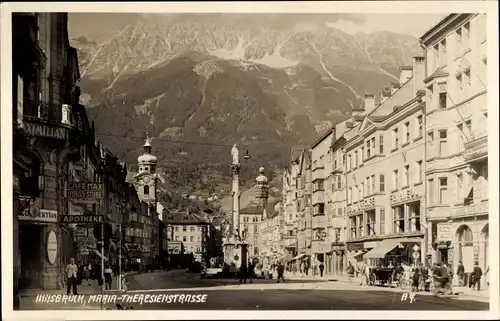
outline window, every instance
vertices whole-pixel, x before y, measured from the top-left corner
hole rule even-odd
[[[350,217],[350,231],[351,231],[350,235],[351,239],[355,239],[357,237],[356,220],[356,216],[352,216],[354,217]]]
[[[399,145],[398,129],[396,128],[394,129],[393,130],[393,149],[397,149]]]
[[[440,83],[438,84],[439,88],[439,108],[441,109],[445,109],[448,107],[447,104],[447,84],[445,83]]]
[[[420,232],[422,227],[421,225],[421,221],[420,212],[421,211],[420,206],[420,201],[417,202],[409,203],[408,207],[409,215],[410,227],[410,231],[413,232]]]
[[[379,191],[381,192],[385,192],[385,178],[384,174],[380,174],[379,179]]]
[[[439,178],[439,196],[438,203],[441,204],[447,204],[447,178]]]
[[[465,125],[467,129],[467,135],[468,135],[472,136],[473,132],[472,134],[472,127],[471,120],[467,120],[465,123]]]
[[[179,237],[177,236],[175,236],[175,241],[179,241]]]
[[[446,64],[446,39],[443,39],[440,44],[440,65],[442,65]]]
[[[379,154],[384,154],[384,139],[383,135],[380,135],[379,140]]]
[[[456,32],[457,48],[459,53],[461,54],[462,50],[462,29],[461,27],[457,29]]]
[[[194,236],[190,236],[190,242],[194,242]]]
[[[463,85],[463,78],[461,73],[460,73],[456,75],[456,79],[458,91],[459,99],[462,99]]]
[[[405,231],[405,222],[404,205],[400,205],[392,208],[394,220],[394,233],[404,233]]]
[[[175,229],[176,232],[180,231],[179,230],[179,226],[176,226]]]
[[[190,231],[193,232],[195,231],[195,227],[193,225],[191,228],[190,226]]]
[[[359,161],[360,165],[363,164],[364,154],[364,147],[362,147],[359,155],[360,157]]]
[[[488,173],[488,165],[487,165],[483,167],[483,179],[484,183],[483,190],[484,195],[482,196],[486,199],[489,198]]]
[[[149,195],[149,185],[148,187],[147,185],[143,187],[143,189],[144,195]]]
[[[356,218],[357,216],[358,233],[358,237],[362,237],[365,236],[364,229],[363,215],[357,215]]]
[[[357,166],[358,158],[358,154],[356,150],[354,153],[354,168],[358,167]]]
[[[426,97],[427,106],[431,106],[431,109],[435,109],[432,107],[434,106],[433,102],[434,92],[433,85],[427,86]]]
[[[187,231],[187,226],[183,226],[183,230],[184,232]]]
[[[463,152],[464,150],[464,137],[463,128],[463,124],[458,124],[457,127],[458,146],[457,151],[459,152]]]
[[[434,204],[434,179],[429,179],[428,182],[428,196],[429,204]]]
[[[322,168],[324,167],[324,156],[322,156],[324,155],[320,156],[319,167]]]
[[[367,234],[368,236],[372,236],[376,234],[376,211],[374,210],[369,210],[371,211],[367,211]]]
[[[457,197],[459,202],[461,203],[463,200],[463,177],[462,173],[458,173],[456,176],[457,187]]]
[[[371,186],[370,190],[371,190],[370,194],[371,194],[375,193],[375,189],[376,191],[375,186],[376,186],[375,179],[375,175],[372,175],[371,178]]]
[[[405,136],[405,143],[409,143],[410,141],[410,124],[411,123],[407,122],[404,124]]]
[[[341,189],[342,187],[342,176],[338,175],[337,178],[337,189]]]
[[[384,235],[385,233],[385,211],[384,209],[380,209],[380,220],[379,218],[380,224],[380,229],[379,233],[380,235]]]
[[[447,130],[439,130],[439,156],[446,156],[448,155],[447,146]]]
[[[314,191],[323,191],[324,189],[324,180],[320,179],[321,180],[317,180],[314,185],[315,189]]]
[[[254,227],[254,233],[257,234],[258,232],[258,227],[256,224]]]
[[[421,183],[422,181],[422,160],[420,160],[415,163],[415,183]]]
[[[399,187],[398,174],[398,170],[394,170],[393,173],[393,190],[397,190]]]
[[[186,242],[187,241],[187,237],[185,236],[183,236],[183,242]]]
[[[367,153],[366,157],[369,158],[371,157],[371,142],[369,139],[366,143],[366,153]]]
[[[361,201],[364,197],[364,190],[365,186],[364,183],[361,183],[360,186],[359,195]]]
[[[349,172],[352,168],[352,160],[351,155],[348,155],[348,162],[347,164],[348,170]]]
[[[347,194],[348,198],[348,202],[351,203],[352,203],[352,187],[348,189],[348,196]]]
[[[410,176],[409,165],[405,165],[407,166],[404,166],[404,186],[409,186],[409,181],[410,183],[409,176]]]
[[[371,178],[369,177],[367,177],[366,180],[366,193],[367,197],[369,195],[371,195],[371,186],[370,182]]]

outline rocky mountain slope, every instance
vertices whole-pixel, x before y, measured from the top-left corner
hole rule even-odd
[[[377,93],[390,82],[397,79],[399,66],[408,63],[419,50],[417,38],[387,32],[351,35],[326,26],[306,29],[237,26],[212,18],[200,16],[196,19],[155,20],[139,19],[119,31],[106,33],[101,37],[80,37],[72,39],[72,45],[78,49],[81,70],[84,76],[80,84],[83,94],[82,100],[86,105],[103,142],[113,148],[119,156],[132,163],[141,152],[142,139],[147,129],[155,138],[154,145],[156,153],[164,167],[177,171],[184,166],[191,172],[212,172],[213,177],[229,176],[227,165],[230,161],[230,147],[235,141],[249,149],[253,157],[249,164],[249,173],[256,174],[259,166],[264,165],[272,170],[285,166],[291,145],[310,142],[323,130],[348,116],[352,107],[358,105],[364,93]],[[177,141],[191,141],[197,144],[185,144]]]

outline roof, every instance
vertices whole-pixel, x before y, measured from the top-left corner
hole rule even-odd
[[[335,125],[334,125],[321,135],[311,146],[311,148],[313,148],[315,147],[327,138],[335,129]]]
[[[413,77],[407,81],[397,90],[381,104],[368,114],[369,118],[374,117],[386,116],[393,112],[394,106],[402,106],[410,100],[414,98],[415,96],[413,85]]]
[[[209,224],[208,220],[202,215],[198,213],[194,213],[180,212],[169,213],[163,217],[164,224],[183,225],[204,225]]]
[[[239,210],[240,211],[240,215],[243,214],[247,215],[250,214],[256,214],[260,215],[263,213],[263,209],[261,206],[257,205],[251,205]]]

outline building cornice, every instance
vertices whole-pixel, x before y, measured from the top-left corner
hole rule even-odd
[[[419,42],[426,47],[432,46],[436,41],[441,39],[444,34],[455,26],[459,24],[464,21],[468,20],[476,14],[465,13],[459,14],[454,13],[449,15],[444,18],[425,33],[419,38]]]

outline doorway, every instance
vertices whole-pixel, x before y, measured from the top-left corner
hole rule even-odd
[[[20,254],[20,266],[19,289],[37,288],[41,288],[41,276],[43,256],[40,248],[43,243],[43,226],[32,224],[19,224],[19,246],[18,250]]]

